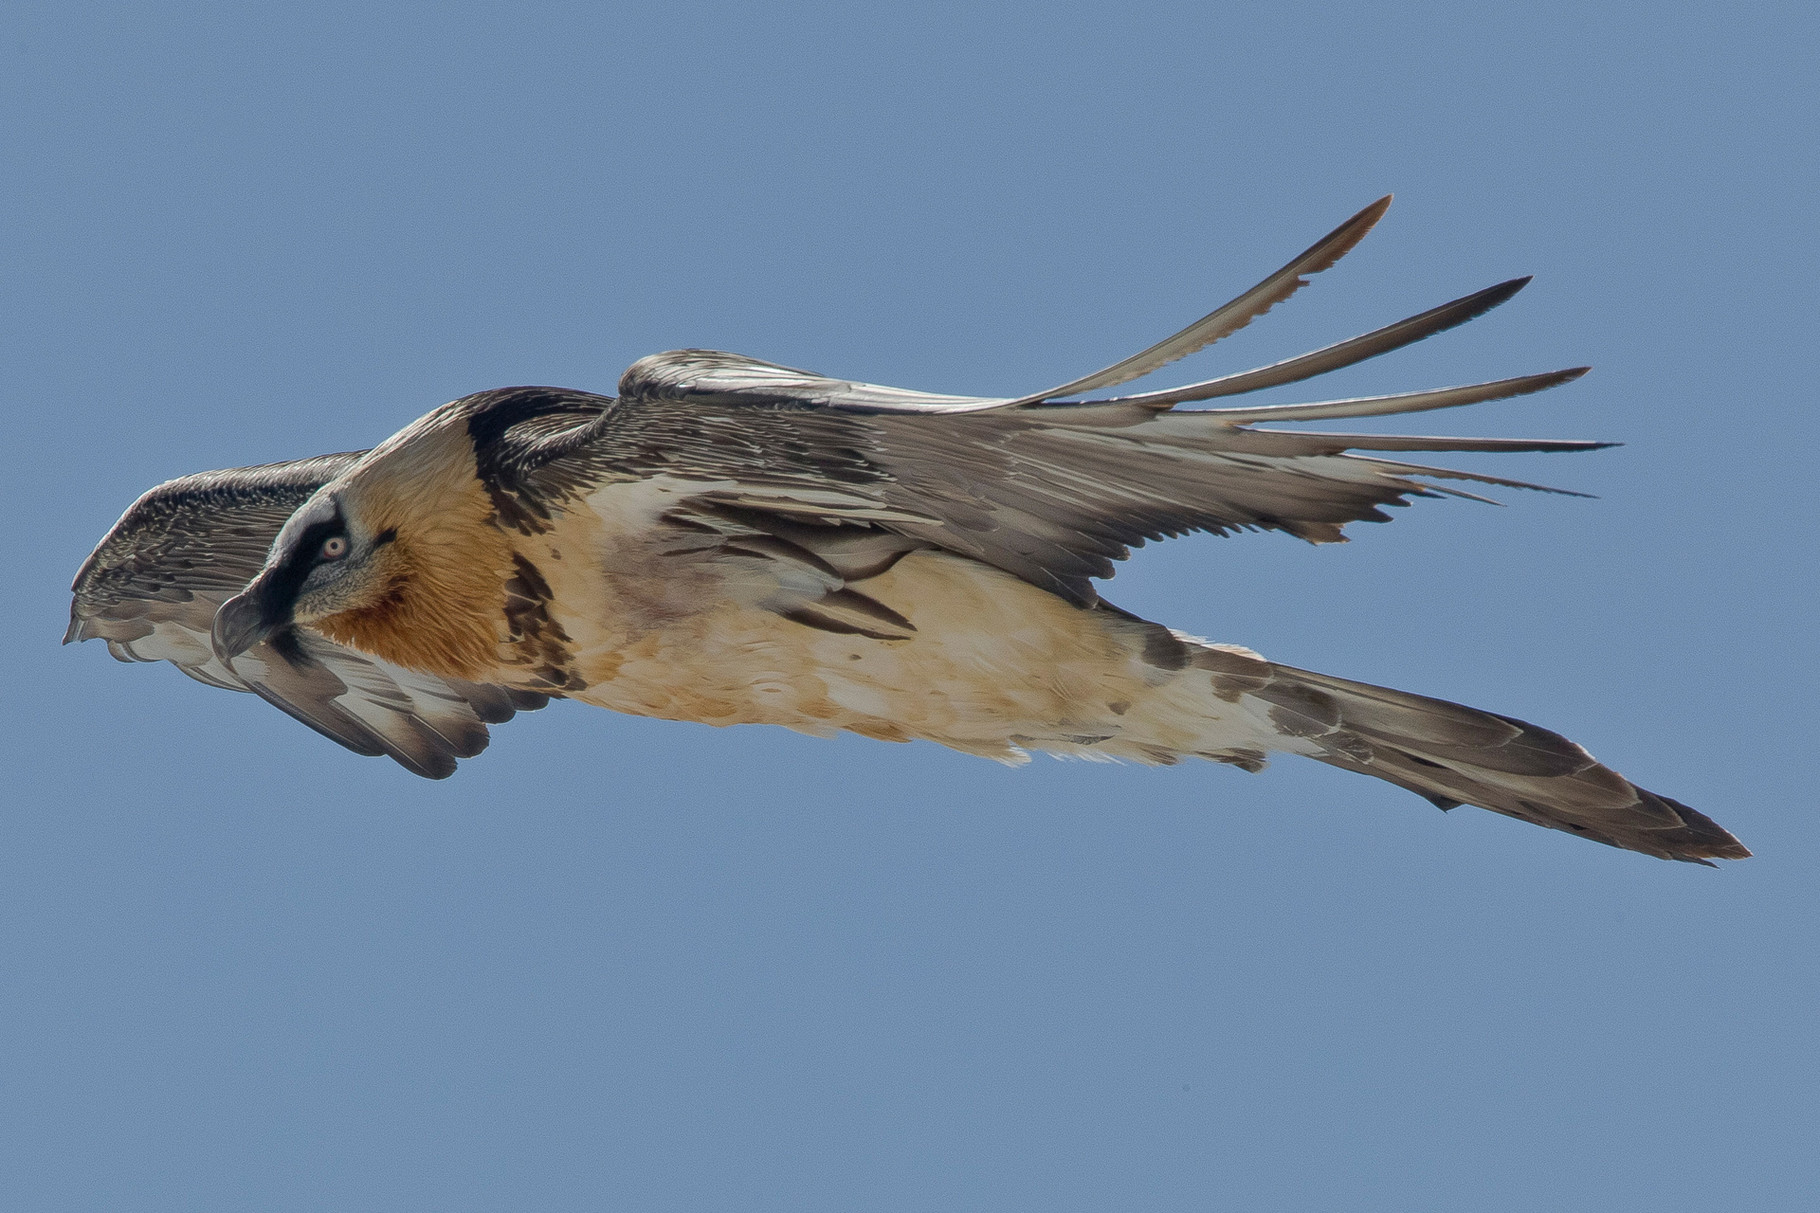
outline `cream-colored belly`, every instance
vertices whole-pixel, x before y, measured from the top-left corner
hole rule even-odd
[[[573,644],[573,665],[587,685],[570,697],[623,712],[714,724],[769,723],[824,735],[842,729],[885,740],[926,739],[966,751],[1015,761],[1022,747],[1150,761],[1256,743],[1269,726],[1209,693],[1204,674],[1190,679],[1145,663],[1140,633],[1116,615],[1077,608],[1000,570],[952,554],[917,551],[856,587],[911,621],[916,633],[898,641],[827,632],[721,596],[710,578],[652,580],[601,569],[586,570],[599,612],[558,617]],[[591,600],[558,588],[558,603]]]

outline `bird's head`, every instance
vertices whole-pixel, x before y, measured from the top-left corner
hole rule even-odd
[[[471,443],[455,427],[417,424],[380,447],[321,488],[284,523],[258,576],[216,612],[213,645],[224,662],[291,626],[306,625],[336,641],[410,667],[449,676],[471,677],[493,658],[498,638],[492,621],[510,556],[476,472]]]
[[[278,631],[294,624],[313,624],[348,611],[370,608],[399,591],[405,570],[395,546],[400,535],[397,526],[379,525],[351,507],[348,498],[327,485],[288,519],[275,540],[264,567],[243,592],[223,605],[214,620],[214,645],[221,658],[229,660]]]

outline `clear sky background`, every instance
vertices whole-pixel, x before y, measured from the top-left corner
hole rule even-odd
[[[0,33],[0,306],[5,336],[5,805],[0,824],[0,1189],[19,1210],[268,1210],[1803,1210],[1820,1188],[1814,590],[1816,16],[1811,4],[980,4],[19,4]],[[442,784],[340,750],[258,702],[58,641],[77,564],[138,492],[176,474],[368,446],[443,401],[482,388],[535,382],[607,391],[639,355],[699,345],[925,390],[1016,394],[1086,372],[1175,331],[1388,190],[1399,202],[1359,250],[1266,320],[1154,381],[1159,387],[1300,353],[1519,273],[1538,276],[1523,296],[1465,329],[1273,398],[1377,394],[1594,363],[1568,388],[1383,428],[1623,440],[1615,451],[1472,464],[1598,494],[1597,500],[1502,493],[1510,508],[1427,500],[1333,548],[1265,534],[1143,550],[1107,592],[1127,609],[1297,665],[1452,698],[1556,727],[1641,783],[1712,813],[1760,856],[1715,872],[1619,852],[1290,758],[1259,777],[1201,763],[1163,771],[1039,761],[1018,772],[937,749],[637,720],[565,703],[496,729],[493,748]]]

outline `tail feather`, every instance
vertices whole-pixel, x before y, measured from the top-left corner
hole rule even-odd
[[[1232,701],[1247,696],[1267,706],[1268,717],[1281,736],[1297,743],[1286,747],[1337,767],[1384,779],[1446,808],[1469,804],[1616,847],[1685,862],[1748,858],[1751,853],[1720,825],[1684,804],[1638,787],[1562,735],[1517,719],[1445,701],[1283,666],[1229,650],[1206,650],[1192,664],[1213,673],[1216,693]]]

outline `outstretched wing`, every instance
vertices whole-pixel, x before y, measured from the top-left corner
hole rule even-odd
[[[962,413],[1033,404],[1094,391],[1136,379],[1235,333],[1307,284],[1306,276],[1331,267],[1363,238],[1385,213],[1392,200],[1388,195],[1367,206],[1261,282],[1169,338],[1097,372],[1044,391],[1016,398],[940,395],[828,377],[736,355],[704,350],[681,350],[642,359],[626,371],[618,388],[622,398],[686,397],[699,404],[791,405],[908,413]]]
[[[1372,416],[1458,406],[1538,391],[1579,377],[1580,368],[1431,391],[1266,407],[1177,410],[1176,405],[1290,383],[1382,354],[1469,320],[1512,297],[1528,280],[1512,280],[1310,354],[1168,391],[1065,404],[1051,398],[1123,382],[1212,342],[1261,314],[1351,247],[1383,210],[1382,201],[1368,208],[1252,289],[1160,344],[1092,375],[1034,395],[1013,399],[937,396],[839,380],[730,354],[687,349],[645,358],[625,372],[618,401],[541,388],[508,389],[469,398],[476,416],[493,418],[482,462],[497,498],[544,517],[568,500],[612,482],[665,478],[684,515],[710,509],[737,511],[743,528],[766,516],[794,526],[881,531],[985,561],[1082,605],[1096,601],[1091,579],[1109,577],[1133,545],[1195,531],[1283,530],[1314,542],[1340,541],[1346,522],[1388,519],[1382,509],[1421,496],[1474,494],[1432,483],[1436,479],[1540,489],[1520,481],[1413,464],[1385,455],[1396,451],[1585,451],[1607,443],[1313,433],[1253,428],[1256,423]],[[537,418],[538,424],[497,424],[510,417]],[[557,413],[571,420],[559,429],[548,423]]]
[[[488,743],[487,725],[547,703],[547,697],[422,674],[336,644],[305,628],[287,631],[224,664],[213,651],[210,631],[217,608],[253,579],[285,519],[319,487],[360,456],[352,452],[268,466],[209,472],[168,482],[141,496],[104,538],[77,574],[67,642],[101,637],[119,661],[170,661],[185,673],[210,685],[253,693],[361,755],[388,755],[417,774],[438,778],[454,773],[457,759],[477,755]]]

